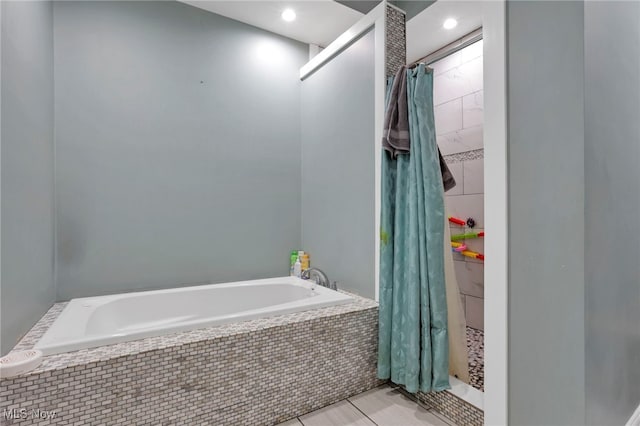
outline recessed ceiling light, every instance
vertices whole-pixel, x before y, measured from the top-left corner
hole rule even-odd
[[[456,19],[452,18],[447,18],[443,23],[443,28],[448,30],[452,29],[456,27],[458,23]]]
[[[296,14],[294,10],[292,9],[286,9],[282,12],[281,17],[282,19],[287,22],[291,22],[295,20],[296,18]]]

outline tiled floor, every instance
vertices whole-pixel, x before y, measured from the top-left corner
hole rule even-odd
[[[484,392],[484,334],[482,330],[478,330],[467,326],[467,340],[469,360],[469,369],[471,381],[470,385]]]
[[[387,385],[384,385],[374,389],[339,402],[329,406],[281,424],[278,426],[392,426],[455,426],[453,422],[432,411],[427,410],[401,392]]]

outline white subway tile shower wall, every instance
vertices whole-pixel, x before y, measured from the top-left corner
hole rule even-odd
[[[484,190],[484,162],[483,158],[478,160],[472,160],[463,162],[464,174],[463,178],[464,188],[464,194],[483,194]]]
[[[438,135],[445,134],[461,130],[463,127],[463,111],[462,104],[463,98],[457,98],[434,107],[435,120],[436,128]]]
[[[464,188],[463,182],[458,181],[456,185],[463,185],[463,195],[453,196],[446,196],[447,210],[448,214],[463,219],[470,217],[474,219],[476,224],[474,229],[477,228],[483,228],[484,224],[484,207],[483,202],[484,198],[483,194],[467,194]],[[456,234],[465,229],[459,226],[458,225],[456,228]]]
[[[438,61],[430,66],[434,69],[434,100],[437,140],[443,155],[448,155],[483,148],[482,134],[483,96],[483,78],[482,71],[483,63],[481,54],[482,48],[482,41],[478,41],[472,45]]]
[[[482,56],[483,42],[481,40],[430,65],[434,70],[434,96],[436,132],[439,147],[457,182],[456,187],[446,193],[445,201],[448,215],[466,219],[471,216],[477,223],[472,231],[482,231],[484,227],[484,175],[483,142],[483,89]],[[468,326],[478,329],[483,329],[484,284],[484,266],[482,261],[470,258],[454,253],[455,269]],[[484,239],[470,239],[463,242],[473,251],[484,253]],[[471,231],[466,227],[451,225],[451,235]]]
[[[474,126],[447,133],[445,134],[437,135],[437,140],[443,155],[449,155],[483,148],[483,131],[482,126]]]
[[[466,127],[483,126],[483,91],[481,90],[462,97],[463,109],[463,126]]]

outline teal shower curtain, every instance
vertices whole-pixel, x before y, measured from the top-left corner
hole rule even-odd
[[[433,108],[433,73],[421,63],[416,68],[407,70],[407,95],[409,116],[410,154],[399,154],[395,159],[385,150],[382,154],[382,190],[380,270],[378,377],[405,386],[409,392],[441,391],[449,388],[449,357],[446,292],[444,272],[444,193],[436,141]]]

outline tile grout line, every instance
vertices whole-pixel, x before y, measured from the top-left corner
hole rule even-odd
[[[451,419],[445,417],[440,413],[435,410],[434,407],[428,405],[423,402],[415,396],[407,391],[400,386],[398,386],[393,389],[397,389],[401,393],[414,402],[418,406],[424,409],[428,412],[435,415],[438,418],[450,426],[456,426]]]
[[[438,418],[448,425],[451,426],[455,426],[456,424],[450,419],[446,417],[440,413],[433,409],[429,411],[431,413]]]
[[[388,383],[372,388],[375,389],[386,386],[394,390],[398,391],[409,399],[419,407],[423,408],[424,410],[433,415],[444,423],[449,426],[454,426],[458,425],[454,421],[422,401],[412,394],[409,393],[400,386],[396,385],[394,386]],[[351,405],[367,419],[376,426],[380,426],[361,409],[353,403],[350,397],[337,402],[347,401]],[[302,426],[306,426],[300,417],[295,417]]]
[[[345,400],[350,404],[357,410],[361,413],[375,425],[378,426],[378,424],[365,413],[360,409],[348,398]]]

